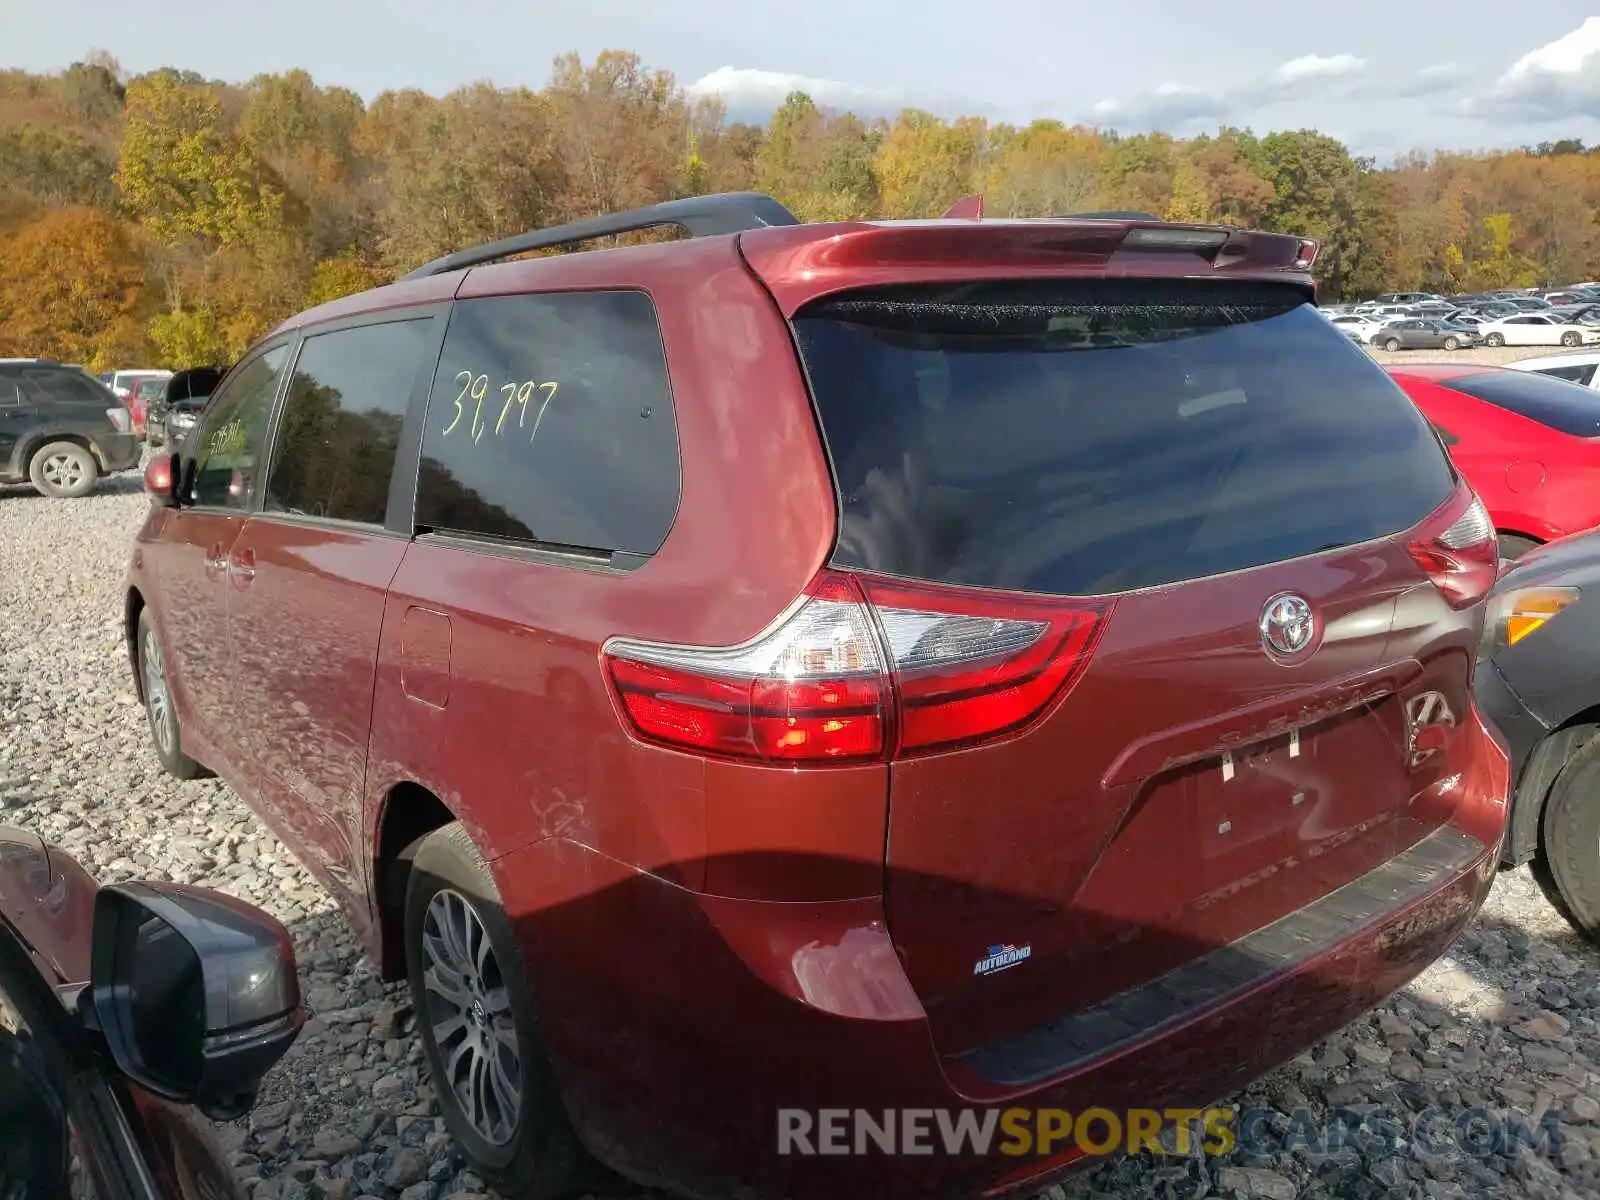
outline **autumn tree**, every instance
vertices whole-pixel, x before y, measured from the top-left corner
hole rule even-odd
[[[974,190],[980,153],[983,148],[986,127],[982,119],[966,119],[951,125],[922,110],[906,109],[900,114],[877,149],[875,169],[885,217],[937,217],[958,199]]]
[[[637,54],[610,50],[602,52],[588,69],[576,53],[556,59],[551,82],[543,97],[553,142],[549,180],[557,187],[558,212],[562,219],[574,219],[638,207],[679,195],[684,184],[686,158],[691,152],[689,103],[669,72],[646,69]]]
[[[0,356],[38,356],[101,366],[136,358],[145,345],[144,319],[148,314],[144,265],[128,228],[107,214],[80,207],[51,212],[0,243]]]
[[[114,179],[115,164],[111,157],[82,135],[72,131],[53,131],[26,124],[0,132],[0,178],[13,188],[49,208],[88,206],[107,212],[115,211],[117,196]]]
[[[804,221],[856,220],[875,215],[879,206],[874,162],[879,138],[851,113],[827,117],[804,92],[792,92],[773,117],[756,158],[757,187],[778,199]]]
[[[1247,228],[1259,225],[1276,196],[1275,186],[1257,172],[1246,157],[1244,145],[1248,135],[1225,129],[1216,136],[1201,135],[1178,149],[1173,177],[1173,197],[1169,204],[1169,216],[1179,219],[1226,224]],[[1181,205],[1185,215],[1179,216],[1171,209]]]
[[[386,274],[351,250],[334,258],[325,259],[315,263],[304,299],[305,306],[314,306],[374,287],[388,281]]]
[[[438,102],[415,93],[376,101],[361,138],[384,147],[383,201],[376,214],[378,257],[396,272],[472,244],[493,240],[559,221],[565,181],[548,99],[525,89],[498,89],[481,84],[456,91]]]
[[[246,105],[240,119],[240,136],[255,158],[266,166],[306,211],[307,230],[314,252],[332,255],[371,235],[371,209],[355,184],[360,164],[354,148],[356,132],[366,112],[360,97],[344,88],[319,88],[308,73],[297,69],[280,75],[259,75],[245,86]]]
[[[1102,193],[1106,207],[1164,214],[1173,203],[1173,183],[1178,163],[1177,147],[1172,137],[1162,132],[1114,139],[1104,157]]]
[[[192,237],[214,248],[249,243],[266,230],[281,228],[286,220],[286,197],[280,181],[251,152],[244,141],[223,128],[219,101],[203,88],[173,81],[169,76],[158,74],[140,78],[128,89],[126,125],[116,179],[126,207],[157,240],[172,246]]]

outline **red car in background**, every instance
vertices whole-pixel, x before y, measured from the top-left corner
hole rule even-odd
[[[1502,557],[1515,558],[1536,544],[1600,525],[1600,397],[1589,389],[1545,375],[1482,365],[1425,364],[1387,367],[1389,373],[1434,426],[1454,460],[1487,507],[1498,534]]]

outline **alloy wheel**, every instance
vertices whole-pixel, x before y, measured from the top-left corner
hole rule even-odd
[[[42,462],[40,470],[42,475],[52,486],[63,489],[69,489],[80,483],[84,477],[83,463],[75,456],[65,453],[58,453],[49,456]]]
[[[141,651],[143,684],[152,732],[161,751],[170,756],[176,749],[175,718],[171,696],[165,676],[164,659],[154,629],[148,629],[143,638]]]
[[[437,892],[429,901],[422,927],[424,966],[425,1014],[442,1065],[443,1085],[451,1090],[475,1132],[496,1147],[509,1144],[517,1130],[522,1090],[522,1073],[517,1033],[506,983],[483,921],[468,898],[448,887]]]

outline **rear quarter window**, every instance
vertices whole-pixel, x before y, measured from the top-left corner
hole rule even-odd
[[[638,290],[481,298],[459,301],[453,307],[427,410],[415,509],[417,528],[609,554],[649,555],[658,550],[676,516],[680,487],[678,439],[666,361],[653,302]]]
[[[1503,370],[1453,378],[1443,382],[1445,387],[1474,397],[1563,433],[1580,437],[1600,437],[1600,397],[1588,388],[1538,371]]]
[[[1385,373],[1290,288],[1160,282],[1038,281],[912,287],[847,294],[804,309],[794,323],[840,492],[841,522],[836,564],[929,580],[1060,594],[1104,594],[1254,567],[1392,534],[1417,523],[1446,499],[1454,482],[1446,456],[1425,420]]]
[[[95,407],[102,410],[122,405],[122,401],[112,392],[97,381],[79,372],[67,370],[36,370],[24,372],[24,377],[49,400],[59,403]]]

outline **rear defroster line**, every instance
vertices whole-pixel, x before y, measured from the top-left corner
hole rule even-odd
[[[1441,827],[1407,851],[1304,908],[1107,1001],[954,1057],[984,1078],[1001,1085],[1028,1085],[1056,1076],[1160,1032],[1165,1026],[1202,1015],[1274,976],[1287,972],[1353,935],[1391,911],[1427,895],[1449,876],[1464,870],[1487,850],[1481,842],[1451,826]]]

